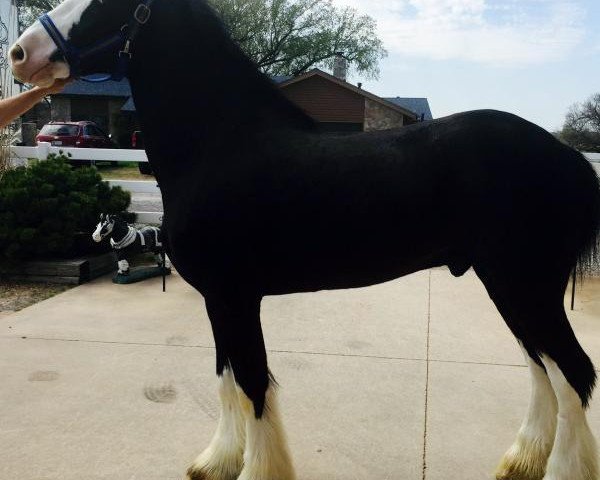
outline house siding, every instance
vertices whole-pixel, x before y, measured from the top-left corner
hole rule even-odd
[[[297,83],[293,83],[282,88],[284,95],[301,108],[318,122],[363,124],[365,115],[365,104],[364,97],[320,77],[315,76]]]

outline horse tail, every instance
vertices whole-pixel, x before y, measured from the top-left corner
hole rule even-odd
[[[581,210],[581,222],[579,226],[581,235],[581,239],[576,268],[576,272],[580,278],[591,274],[600,270],[600,179],[594,168],[589,161],[585,158],[583,154],[579,154],[585,163],[586,173],[582,180],[580,185],[582,196],[579,207]]]

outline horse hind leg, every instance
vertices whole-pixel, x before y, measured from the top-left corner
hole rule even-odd
[[[571,384],[561,367],[551,357],[543,356],[542,358],[558,400],[559,408],[557,431],[554,446],[548,462],[545,480],[599,480],[599,474],[596,441],[587,423],[584,400]]]
[[[497,479],[554,480],[599,480],[596,444],[586,421],[585,410],[591,396],[596,377],[593,365],[579,344],[570,326],[564,309],[563,298],[568,276],[568,270],[559,275],[554,272],[537,271],[534,277],[521,272],[509,276],[499,269],[492,274],[479,266],[476,270],[512,332],[523,344],[530,358],[529,363],[534,384],[530,409],[515,443],[504,457],[497,472]]]
[[[505,454],[496,470],[496,480],[538,480],[544,477],[547,460],[552,450],[556,429],[556,417],[558,410],[557,401],[549,379],[543,367],[539,365],[540,360],[535,353],[531,356],[525,347],[521,344],[525,359],[530,371],[531,381],[531,394],[528,409],[515,441]]]
[[[596,379],[595,370],[589,358],[581,348],[568,324],[563,310],[565,328],[561,334],[553,338],[540,357],[544,365],[558,401],[558,420],[555,441],[547,466],[545,480],[600,480],[600,474],[596,441],[589,427],[586,416],[586,411]]]

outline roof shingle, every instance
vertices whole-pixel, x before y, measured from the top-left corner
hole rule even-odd
[[[56,96],[65,95],[115,97],[120,97],[127,98],[131,96],[131,88],[128,80],[125,79],[118,82],[114,81],[108,81],[100,83],[93,83],[85,82],[81,80],[77,80],[67,85],[63,91]]]
[[[416,113],[419,118],[423,117],[424,120],[432,120],[433,118],[430,108],[429,103],[427,98],[420,98],[398,97],[389,97],[384,99],[390,102],[407,109]]]

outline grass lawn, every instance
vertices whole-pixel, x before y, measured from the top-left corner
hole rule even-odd
[[[139,171],[137,162],[120,162],[119,166],[114,166],[109,163],[103,162],[99,162],[95,164],[104,180],[146,180],[150,181],[154,179],[154,176],[150,175],[142,175]]]

